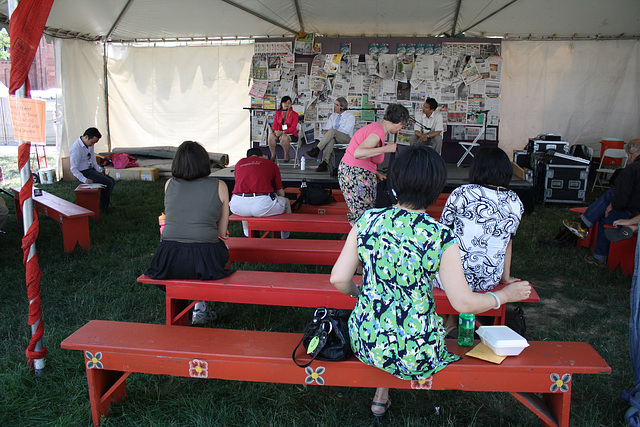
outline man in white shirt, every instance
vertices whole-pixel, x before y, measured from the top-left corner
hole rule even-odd
[[[99,204],[101,212],[106,212],[109,206],[111,194],[115,184],[115,179],[107,175],[106,171],[97,162],[94,150],[94,145],[98,142],[102,135],[97,128],[93,127],[87,129],[81,137],[76,140],[70,148],[70,168],[72,173],[80,182],[88,184],[96,183],[103,184],[105,187],[101,190]]]
[[[329,118],[325,126],[327,131],[317,146],[307,153],[310,157],[317,158],[321,149],[323,152],[322,161],[315,171],[319,172],[324,172],[328,170],[328,164],[333,150],[334,144],[348,144],[352,137],[355,124],[355,119],[354,114],[347,110],[348,105],[347,100],[343,97],[339,97],[334,102],[334,111]]]
[[[436,111],[438,107],[438,102],[432,98],[427,98],[422,109],[422,113],[416,113],[416,123],[414,127],[414,134],[410,139],[410,145],[423,145],[432,146],[440,155],[442,148],[442,133],[444,129],[442,116],[440,112]]]

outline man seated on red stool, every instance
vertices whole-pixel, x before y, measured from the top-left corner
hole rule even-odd
[[[577,221],[563,220],[564,226],[581,239],[585,239],[589,229],[598,222],[598,232],[596,238],[596,244],[592,255],[587,255],[585,260],[591,264],[605,266],[609,249],[609,241],[606,236],[604,225],[611,225],[617,220],[631,218],[640,213],[640,139],[634,139],[627,144],[626,149],[629,155],[629,163],[619,174],[615,181],[615,187],[608,190],[587,208]]]
[[[235,182],[233,193],[229,206],[232,213],[240,216],[255,217],[262,217],[276,215],[284,213],[291,213],[290,201],[285,197],[279,169],[275,163],[263,157],[260,148],[250,148],[247,152],[247,157],[237,163],[234,170]],[[243,220],[243,233],[248,237],[248,224]],[[289,232],[281,232],[281,238],[289,238]]]

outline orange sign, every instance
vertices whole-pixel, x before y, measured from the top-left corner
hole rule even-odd
[[[19,141],[40,142],[45,143],[45,137],[46,105],[44,101],[27,98],[19,98],[11,96],[9,98],[10,110],[13,127],[14,139]]]

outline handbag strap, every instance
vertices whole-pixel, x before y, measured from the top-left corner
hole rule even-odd
[[[326,344],[327,340],[328,334],[333,328],[331,324],[330,318],[321,318],[317,316],[314,316],[313,320],[307,327],[303,336],[292,352],[292,359],[297,366],[304,368],[310,365],[317,357]],[[310,353],[312,356],[311,360],[307,363],[301,365],[296,359],[296,353],[301,344],[308,338],[316,334],[318,330],[321,330],[318,343],[315,349]],[[327,323],[330,325],[329,331],[323,330],[323,324]]]

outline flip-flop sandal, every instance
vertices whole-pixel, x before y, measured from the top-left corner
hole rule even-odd
[[[616,242],[630,238],[633,236],[633,230],[629,227],[619,227],[615,228],[605,228],[605,235],[607,239],[611,242]]]
[[[387,399],[386,403],[381,403],[374,400],[372,400],[372,406],[379,407],[383,408],[384,409],[381,413],[377,413],[372,410],[373,417],[380,418],[386,413],[391,404],[391,400]]]

